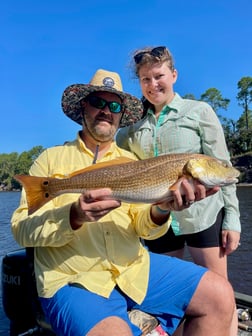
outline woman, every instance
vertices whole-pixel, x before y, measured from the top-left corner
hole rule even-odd
[[[163,46],[151,48],[146,48],[136,51],[133,57],[134,71],[139,80],[143,96],[145,111],[143,118],[134,125],[120,129],[116,138],[119,146],[132,152],[142,159],[169,153],[202,153],[225,161],[231,165],[222,127],[213,109],[205,102],[180,98],[178,93],[174,92],[173,86],[177,80],[178,74],[174,66],[173,58],[169,50]],[[241,227],[240,226],[238,200],[236,194],[236,185],[222,187],[220,191],[211,197],[191,205],[188,209],[178,212],[173,212],[173,222],[166,235],[156,240],[145,242],[151,251],[183,258],[185,245],[187,245],[190,254],[195,263],[202,265],[218,273],[227,278],[227,255],[236,250],[239,245]],[[237,317],[234,316],[232,335],[237,335]]]

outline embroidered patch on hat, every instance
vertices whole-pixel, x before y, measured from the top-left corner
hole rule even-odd
[[[113,87],[115,84],[114,80],[110,77],[105,77],[103,80],[103,82],[104,86],[109,87]]]

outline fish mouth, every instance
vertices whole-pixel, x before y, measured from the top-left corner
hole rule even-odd
[[[230,178],[228,179],[227,179],[222,183],[219,184],[219,186],[226,186],[232,184],[240,182],[239,181],[239,179],[237,178]]]
[[[233,178],[235,179],[231,179],[230,182],[231,183],[238,183],[239,181],[239,179],[237,178]]]

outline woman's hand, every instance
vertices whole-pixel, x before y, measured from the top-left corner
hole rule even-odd
[[[183,178],[180,185],[178,189],[172,191],[173,201],[166,201],[159,203],[159,207],[164,210],[166,209],[168,210],[179,211],[183,210],[188,207],[194,203],[214,194],[220,190],[220,187],[216,187],[208,189],[202,184],[196,180],[188,180],[187,178]]]
[[[235,251],[240,245],[240,232],[228,230],[222,230],[222,246],[224,249],[226,255],[228,255]]]

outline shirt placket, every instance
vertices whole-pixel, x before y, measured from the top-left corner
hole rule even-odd
[[[167,106],[161,111],[156,124],[154,128],[154,140],[153,138],[154,143],[153,148],[154,146],[154,156],[157,157],[161,152],[162,148],[161,143],[160,134],[159,130],[162,125],[164,121],[164,119],[168,112],[170,110],[168,106]]]

